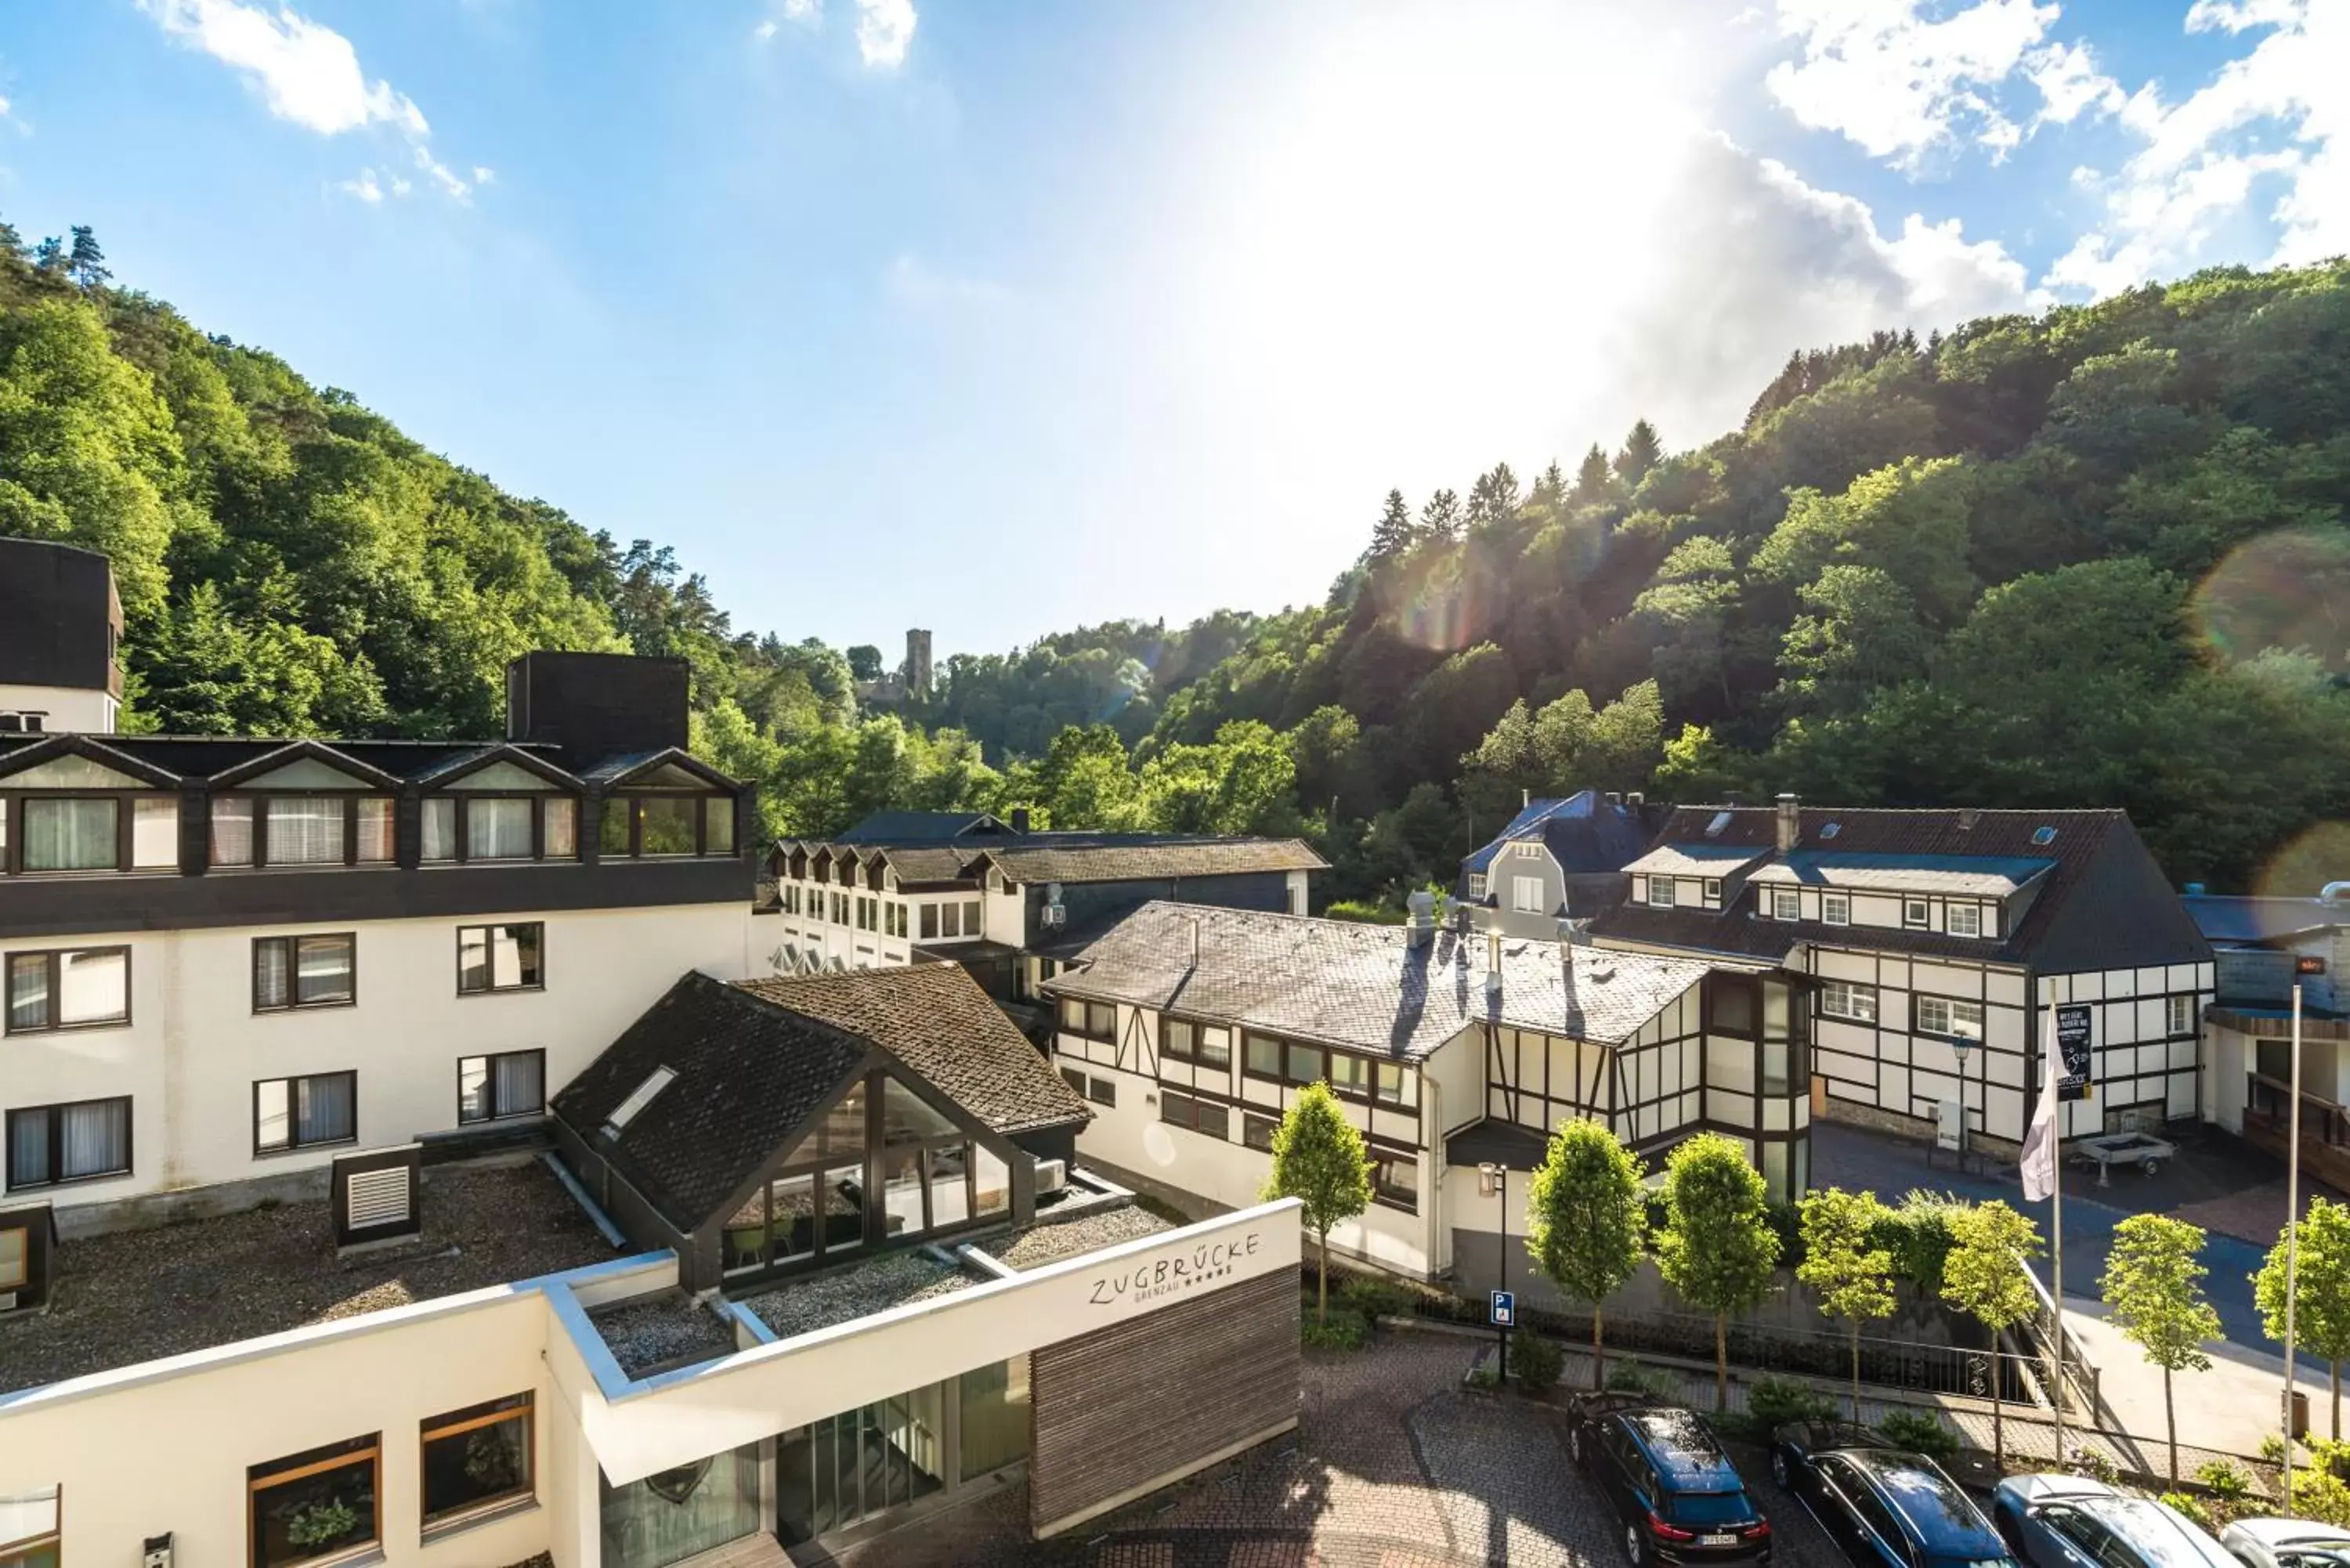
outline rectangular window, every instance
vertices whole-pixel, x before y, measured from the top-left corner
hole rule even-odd
[[[20,1224],[0,1229],[0,1292],[12,1292],[21,1289],[30,1282],[30,1242],[28,1227]],[[5,1529],[0,1529],[0,1543],[13,1539]],[[0,1520],[5,1520],[5,1500],[0,1500]]]
[[[1274,1137],[1279,1124],[1274,1118],[1252,1113],[1244,1113],[1243,1117],[1243,1143],[1247,1147],[1268,1153],[1272,1151]]]
[[[344,796],[265,796],[264,855],[271,866],[341,864],[346,860]]]
[[[140,869],[177,868],[179,858],[180,802],[176,796],[140,796],[133,801],[132,867]]]
[[[1720,878],[1703,878],[1702,896],[1705,900],[1711,903],[1718,903],[1721,895],[1721,882]]]
[[[1248,1075],[1278,1081],[1282,1075],[1282,1046],[1277,1039],[1252,1032],[1244,1033],[1244,1070]]]
[[[1484,898],[1486,892],[1486,876],[1482,873],[1471,873],[1466,878],[1466,896],[1470,902],[1480,902]]]
[[[1351,1097],[1367,1098],[1370,1096],[1373,1063],[1367,1058],[1335,1052],[1329,1053],[1329,1081],[1336,1093]]]
[[[421,842],[420,855],[423,862],[447,862],[456,859],[456,801],[450,797],[431,797],[421,802]]]
[[[24,842],[22,866],[26,872],[112,870],[120,865],[120,846],[118,836],[120,802],[111,798],[26,798],[23,803]]]
[[[6,961],[6,1033],[18,1033],[65,1028],[109,1026],[130,1022],[130,950],[128,946],[8,954]]]
[[[131,1101],[122,1097],[9,1110],[6,1124],[7,1187],[11,1190],[130,1173],[131,1167]]]
[[[1916,1033],[1979,1043],[1983,1037],[1984,1010],[1981,1002],[1919,995],[1916,1001]]]
[[[1065,1066],[1060,1069],[1061,1076],[1073,1091],[1082,1096],[1087,1094],[1087,1079],[1085,1072],[1076,1067]]]
[[[1650,908],[1671,909],[1676,906],[1676,878],[1651,875],[1648,879],[1648,904]]]
[[[533,1493],[534,1396],[526,1392],[433,1417],[420,1424],[422,1450],[421,1519],[426,1527],[448,1523]]]
[[[1223,1105],[1170,1091],[1162,1091],[1160,1096],[1160,1121],[1194,1130],[1221,1141],[1229,1141],[1230,1112]]]
[[[961,921],[962,909],[960,904],[949,904],[941,907],[940,910],[942,938],[954,939],[964,935]]]
[[[1823,892],[1821,899],[1822,922],[1829,925],[1848,926],[1851,922],[1850,902],[1849,894],[1836,892]]]
[[[975,899],[962,902],[962,934],[969,938],[979,938],[982,934],[982,903]]]
[[[1414,1105],[1416,1098],[1416,1075],[1407,1064],[1383,1062],[1377,1064],[1374,1092],[1374,1098],[1383,1104],[1403,1106]]]
[[[1922,898],[1905,898],[1903,904],[1903,918],[1905,927],[1911,929],[1924,929],[1929,925],[1929,900]]]
[[[462,1125],[542,1114],[545,1105],[545,1051],[528,1050],[460,1058],[458,1122]]]
[[[698,852],[699,797],[646,796],[635,802],[640,815],[639,855],[645,857],[692,856]]]
[[[1321,1047],[1292,1042],[1287,1044],[1284,1054],[1284,1074],[1289,1083],[1305,1085],[1322,1080],[1326,1075],[1325,1054]]]
[[[249,797],[214,797],[211,803],[210,862],[213,867],[247,867],[253,864],[253,800]]]
[[[1089,1002],[1087,1006],[1087,1033],[1093,1037],[1107,1041],[1115,1039],[1117,1026],[1117,1013],[1114,1004]]]
[[[536,922],[458,928],[460,995],[539,988],[543,983],[543,925]]]
[[[2165,998],[2166,1016],[2166,1033],[2174,1036],[2187,1035],[2194,1032],[2194,997],[2186,995],[2174,995]]]
[[[1801,910],[1799,891],[1792,888],[1773,888],[1771,892],[1772,919],[1782,921],[1794,921],[1799,919]]]
[[[0,1494],[0,1568],[58,1568],[61,1558],[60,1487],[49,1486],[28,1492]]]
[[[1513,876],[1512,879],[1512,908],[1514,912],[1540,914],[1545,907],[1543,879],[1537,876]]]
[[[1873,1023],[1877,1018],[1877,992],[1874,986],[1841,981],[1830,981],[1824,983],[1820,992],[1819,1012],[1825,1016]]]
[[[523,798],[474,797],[465,801],[465,852],[467,860],[528,860],[533,855],[534,801]]]
[[[283,1568],[351,1552],[380,1541],[379,1513],[380,1434],[373,1434],[248,1469],[250,1568]]]
[[[1979,905],[1971,903],[1953,902],[1946,906],[1946,929],[1951,935],[1973,938],[1981,935],[1981,910]]]
[[[936,940],[940,935],[941,909],[937,904],[927,903],[920,906],[920,935],[922,940]]]
[[[732,799],[713,796],[704,798],[703,805],[705,835],[702,853],[711,856],[732,856],[734,851],[735,804]]]
[[[1381,1202],[1416,1211],[1418,1161],[1415,1154],[1374,1147],[1367,1151],[1371,1160],[1371,1179],[1375,1197]]]
[[[1199,1027],[1191,1021],[1170,1018],[1164,1020],[1162,1034],[1162,1053],[1170,1059],[1189,1063],[1197,1061]]]
[[[257,1155],[356,1140],[356,1072],[347,1071],[255,1082],[254,1148]]]
[[[1108,1078],[1095,1075],[1088,1078],[1086,1097],[1091,1102],[1114,1108],[1117,1102],[1116,1081]]]
[[[260,938],[254,940],[253,1006],[255,1012],[351,1004],[355,1000],[355,934],[347,933],[323,936]]]
[[[627,858],[632,854],[633,802],[627,797],[610,796],[601,804],[598,833],[599,854],[606,858]]]

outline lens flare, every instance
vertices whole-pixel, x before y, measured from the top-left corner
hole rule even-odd
[[[1494,619],[1494,597],[1477,575],[1464,570],[1461,553],[1423,549],[1403,563],[1399,571],[1380,588],[1379,603],[1384,620],[1399,639],[1430,651],[1456,653],[1487,639]]]
[[[2233,664],[2250,661],[2268,649],[2305,650],[2335,673],[2350,668],[2350,532],[2339,528],[2297,527],[2276,530],[2239,545],[2205,578],[2193,594],[2190,609],[2197,629],[2216,655]]]
[[[2270,857],[2255,877],[2254,891],[2262,896],[2305,898],[2314,897],[2331,882],[2350,880],[2350,823],[2321,822],[2304,829]]]

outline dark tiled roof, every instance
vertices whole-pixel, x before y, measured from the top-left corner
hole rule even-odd
[[[1155,901],[1132,913],[1085,951],[1081,969],[1057,975],[1045,988],[1059,994],[1139,1004],[1370,1053],[1405,1058],[1424,1057],[1473,1023],[1485,1021],[1596,1042],[1623,1041],[1715,966],[1706,962],[1517,939],[1503,940],[1503,986],[1491,993],[1484,980],[1490,945],[1482,935],[1438,930],[1418,946],[1404,928]]]
[[[1990,941],[1918,931],[1758,919],[1738,896],[1752,872],[1725,881],[1723,911],[1626,904],[1597,918],[1592,932],[1602,939],[1775,961],[1798,940],[2027,965],[2043,973],[2058,973],[2210,959],[2210,949],[2124,813],[2118,810],[1855,809],[1802,807],[1795,855],[1832,848],[1840,856],[1871,856],[1927,868],[1954,859],[2034,860],[2052,864],[2026,890],[2022,916],[2003,939]],[[1677,807],[1659,834],[1658,847],[1752,846],[1761,851],[1762,866],[1777,865],[1775,807]],[[2034,841],[2043,828],[2054,830],[2046,843]]]
[[[985,852],[1000,866],[1008,879],[1021,883],[1085,883],[1137,880],[1174,880],[1255,873],[1327,869],[1327,862],[1299,839],[1225,838],[1185,841],[1035,847],[1018,842]]]
[[[707,1222],[870,1058],[868,1042],[837,1027],[779,1009],[730,984],[690,971],[555,1097],[553,1111],[615,1166],[671,1224],[689,1233]],[[641,1108],[613,1140],[600,1130],[616,1107],[663,1066],[678,1076]]]
[[[287,763],[307,754],[331,766],[338,758],[397,780],[428,785],[465,763],[512,749],[555,770],[557,775],[606,783],[665,754],[691,767],[709,771],[708,765],[684,753],[643,753],[597,760],[582,772],[558,745],[482,741],[289,740],[286,738],[109,734],[69,737],[59,732],[0,735],[0,760],[33,746],[69,740],[92,742],[101,756],[109,750],[192,782],[245,768],[282,752]]]
[[[981,812],[932,812],[904,810],[875,811],[836,837],[837,843],[894,846],[948,843],[983,829],[989,837],[1011,834],[1011,829],[989,814]]]
[[[1461,867],[1464,898],[1466,875],[1487,870],[1502,845],[1534,840],[1544,843],[1565,874],[1618,872],[1648,846],[1651,835],[1638,808],[1604,799],[1596,790],[1585,790],[1568,797],[1532,800],[1492,840],[1463,859]]]
[[[806,977],[772,977],[741,981],[739,990],[874,1043],[995,1130],[1009,1134],[1089,1119],[1088,1108],[959,964],[930,962]]]

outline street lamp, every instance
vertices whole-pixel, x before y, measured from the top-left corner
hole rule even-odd
[[[1958,1121],[1956,1152],[1958,1168],[1962,1175],[1967,1171],[1967,1144],[1966,1136],[1968,1118],[1964,1090],[1970,1042],[1954,1037],[1950,1043],[1957,1060],[1960,1094],[1958,1097]]]
[[[1480,1195],[1496,1198],[1497,1236],[1500,1251],[1500,1290],[1506,1294],[1508,1288],[1508,1257],[1506,1187],[1509,1168],[1497,1162],[1482,1162],[1478,1166]],[[1509,1328],[1505,1323],[1496,1325],[1499,1341],[1498,1377],[1506,1381]]]

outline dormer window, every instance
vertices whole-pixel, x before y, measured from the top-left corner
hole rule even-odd
[[[12,874],[44,874],[177,868],[180,797],[155,790],[153,784],[81,755],[63,754],[0,778],[0,867]]]
[[[1676,879],[1670,877],[1652,876],[1648,879],[1648,903],[1651,908],[1671,909],[1676,906]]]
[[[1774,888],[1769,892],[1773,919],[1783,921],[1794,921],[1800,918],[1800,895],[1797,889],[1791,888]]]
[[[1963,937],[1980,937],[1981,933],[1981,908],[1978,904],[1953,902],[1946,907],[1946,929],[1949,934]]]
[[[214,867],[256,867],[388,864],[393,859],[393,799],[376,784],[316,756],[304,756],[261,773],[225,784],[211,799],[210,861]]]
[[[712,781],[673,763],[627,781],[605,800],[599,833],[600,853],[607,858],[731,857],[735,853],[734,802],[731,794],[713,786]],[[844,859],[836,866],[839,882],[846,887],[853,882],[853,866]]]
[[[427,796],[421,803],[421,860],[427,863],[552,860],[566,861],[577,859],[577,801],[561,784],[511,762],[498,761],[478,768],[448,784],[446,793]]]

